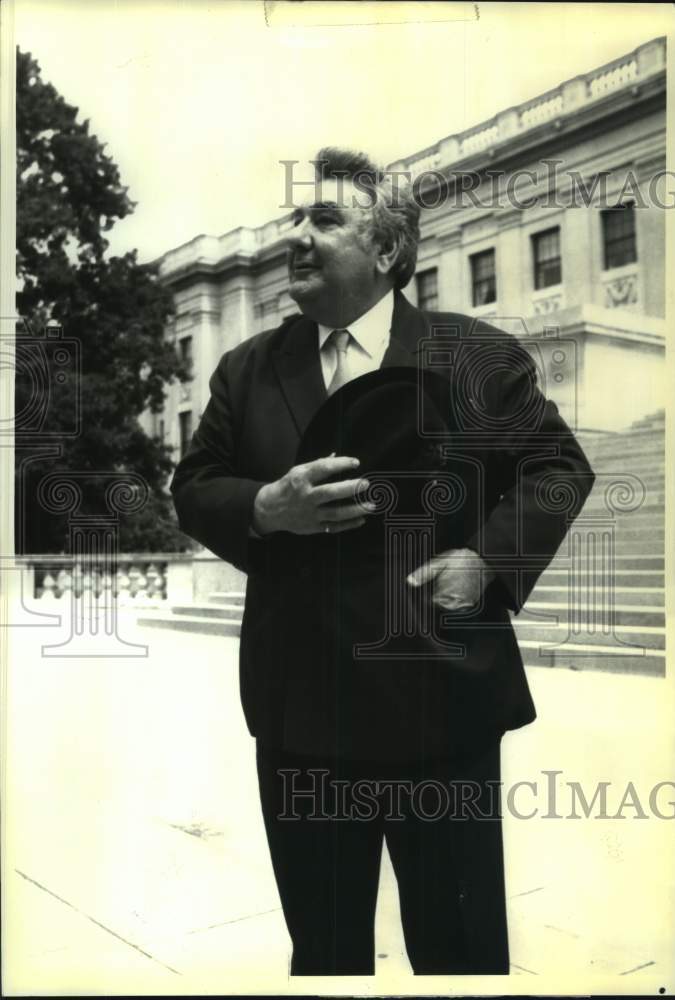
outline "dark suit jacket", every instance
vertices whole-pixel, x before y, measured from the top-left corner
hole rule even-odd
[[[585,456],[553,404],[539,393],[532,359],[513,337],[462,314],[421,312],[396,293],[390,344],[381,368],[413,368],[440,373],[447,388],[447,436],[424,444],[421,468],[431,477],[455,476],[465,482],[463,509],[452,518],[435,517],[437,549],[468,546],[477,550],[497,574],[478,609],[448,615],[431,603],[431,592],[413,593],[403,578],[413,566],[400,564],[399,597],[409,628],[384,627],[391,599],[391,565],[385,573],[385,549],[392,544],[384,518],[380,522],[380,547],[363,543],[365,528],[335,536],[277,533],[258,541],[249,533],[255,496],[261,485],[281,477],[296,463],[304,435],[327,400],[318,355],[317,325],[302,315],[293,317],[274,330],[252,337],[224,355],[210,381],[211,397],[187,453],[176,468],[171,487],[181,529],[248,575],[240,651],[241,700],[251,734],[292,751],[386,760],[460,754],[533,720],[535,713],[509,614],[519,610],[583,504],[594,478]]]

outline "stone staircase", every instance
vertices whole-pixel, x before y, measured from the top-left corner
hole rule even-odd
[[[175,605],[165,611],[154,611],[138,616],[138,625],[165,628],[187,632],[238,637],[240,632],[245,593],[238,592],[214,592],[209,595],[207,602],[187,605]]]
[[[590,566],[587,560],[572,571],[567,541],[540,579],[524,609],[513,620],[526,666],[564,667],[662,675],[665,671],[664,499],[665,495],[664,454],[664,415],[662,411],[635,423],[628,431],[582,438],[583,445],[598,478],[575,529],[590,525],[598,536],[610,523],[614,525],[615,548],[609,564]],[[170,611],[146,613],[138,619],[139,624],[216,635],[239,636],[244,592],[211,592],[207,602],[172,607]],[[635,508],[617,512],[607,508],[606,496],[609,486],[626,473],[639,480],[637,501],[623,506]]]
[[[664,569],[665,503],[665,424],[663,411],[640,420],[625,432],[580,438],[598,480],[571,532],[576,534],[591,530],[595,537],[595,553],[589,544],[575,553],[570,535],[540,580],[523,610],[513,621],[525,664],[663,675],[665,671],[665,592]],[[598,558],[602,535],[613,530],[614,547],[605,560]],[[633,498],[617,484],[628,478],[636,488]]]

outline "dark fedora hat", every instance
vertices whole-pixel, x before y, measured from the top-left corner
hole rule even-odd
[[[376,510],[368,515],[364,526],[353,531],[305,536],[305,546],[316,553],[336,547],[356,559],[367,554],[381,552],[384,541],[382,522],[385,518],[422,523],[430,517],[438,521],[437,540],[446,543],[466,531],[467,478],[463,464],[448,456],[448,446],[452,440],[450,395],[451,387],[447,378],[437,372],[402,366],[382,368],[352,380],[326,399],[306,429],[296,453],[296,465],[331,455],[356,457],[361,462],[356,474],[369,482],[369,487],[357,493],[356,500],[375,502]]]
[[[449,441],[450,430],[447,419],[450,387],[447,379],[437,373],[402,366],[381,368],[352,380],[326,399],[306,429],[299,444],[295,463],[302,463],[332,454],[353,456],[360,459],[360,474],[383,470],[405,472],[418,468],[440,443]]]

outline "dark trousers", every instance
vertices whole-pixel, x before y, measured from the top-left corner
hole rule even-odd
[[[291,975],[374,975],[374,925],[382,846],[385,838],[398,884],[402,924],[407,952],[415,974],[508,974],[509,966],[501,824],[499,808],[500,756],[499,740],[473,758],[390,763],[330,759],[294,754],[258,743],[257,758],[261,803],[273,867],[288,928],[293,944]]]

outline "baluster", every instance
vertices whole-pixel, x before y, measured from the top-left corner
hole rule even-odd
[[[159,594],[161,587],[161,577],[154,563],[150,563],[146,570],[147,588],[147,597],[154,600]]]
[[[74,565],[72,575],[72,593],[75,598],[81,598],[83,591],[83,573],[81,564],[78,559]]]
[[[37,595],[43,600],[55,601],[57,596],[56,591],[57,584],[56,581],[49,570],[46,570],[42,582],[41,594]]]
[[[57,579],[58,597],[62,597],[69,601],[72,599],[73,579],[70,567],[65,567],[59,571]]]
[[[129,595],[134,601],[139,591],[139,580],[141,576],[140,572],[135,563],[132,563],[128,569],[129,587]]]
[[[115,592],[118,605],[125,606],[130,603],[130,578],[127,571],[129,565],[125,563],[120,565],[116,573],[115,578],[116,588]]]

